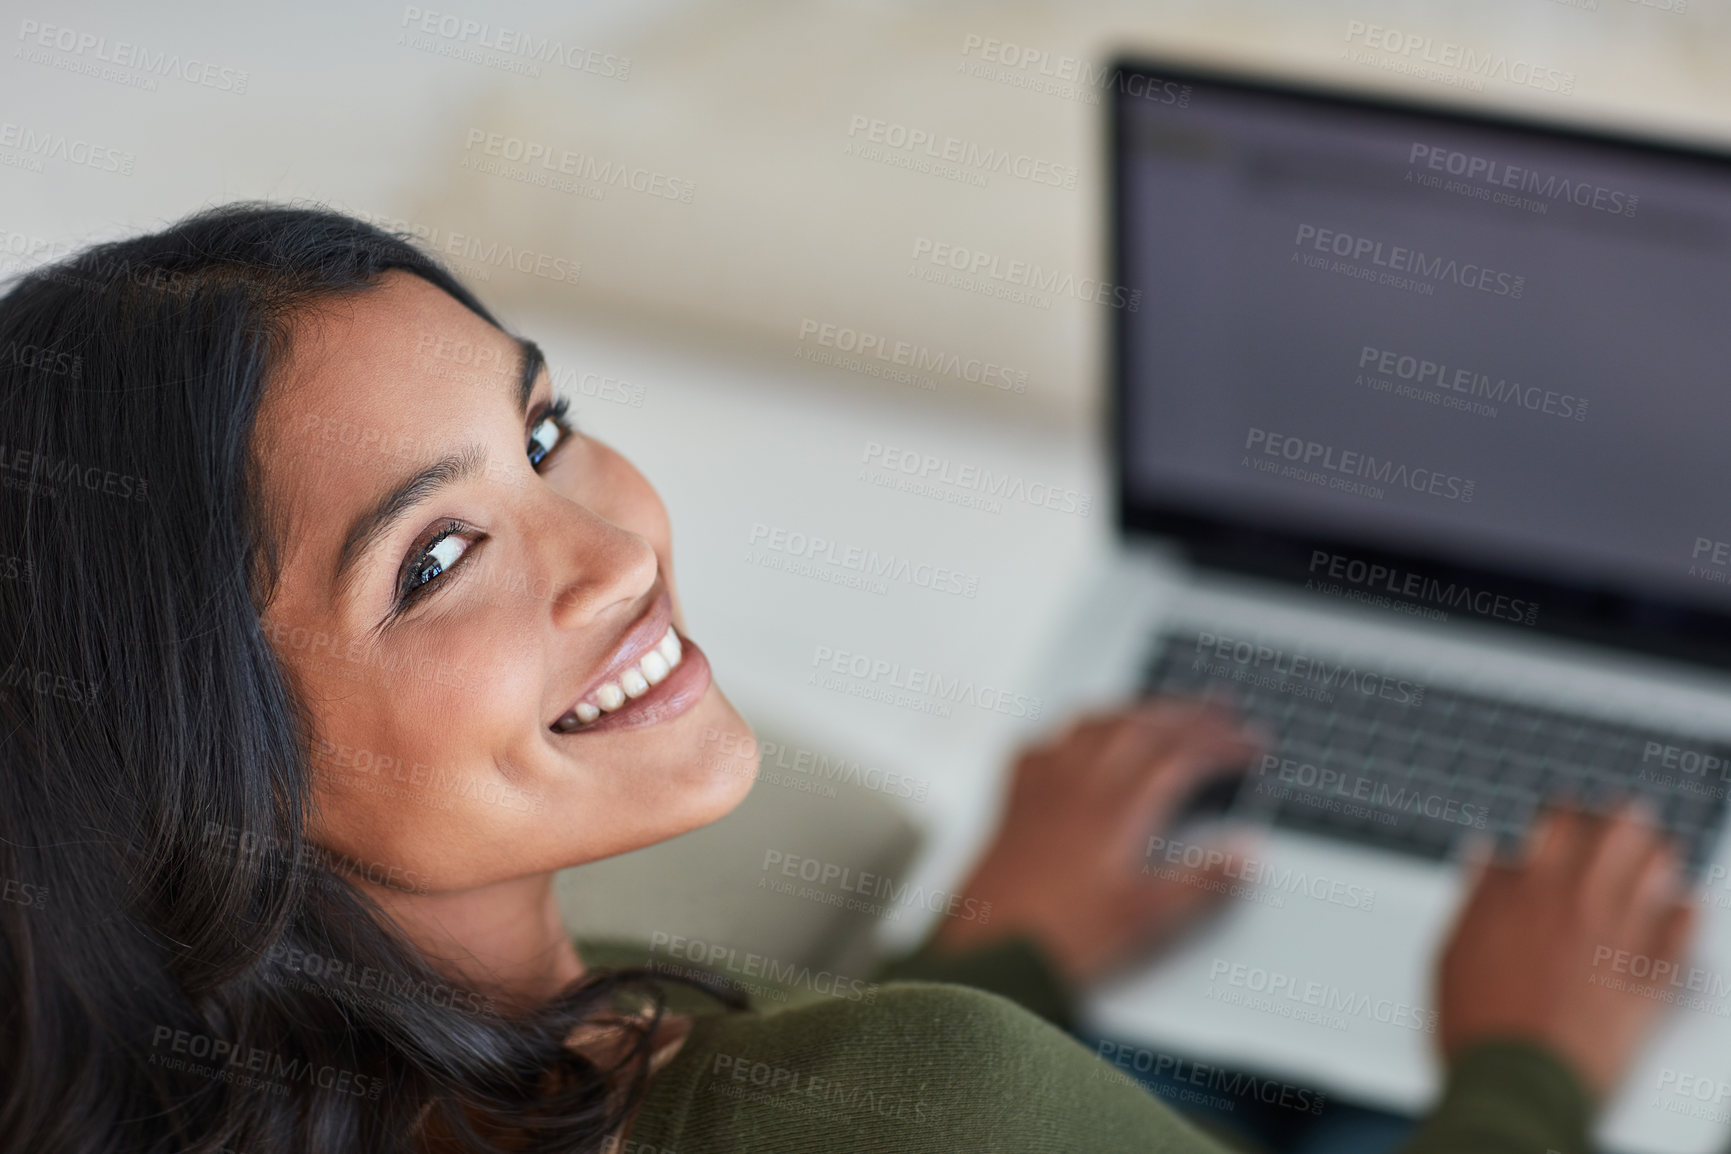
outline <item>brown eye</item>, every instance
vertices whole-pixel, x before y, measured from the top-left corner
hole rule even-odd
[[[399,604],[405,604],[412,600],[457,563],[476,542],[461,533],[461,527],[454,524],[449,526],[423,550],[405,572],[399,592]]]

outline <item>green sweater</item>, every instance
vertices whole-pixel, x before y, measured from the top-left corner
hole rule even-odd
[[[1227,1154],[1219,1145],[1059,1028],[1074,1021],[1075,1001],[1033,942],[1015,939],[952,958],[922,951],[879,968],[871,984],[852,983],[824,992],[755,979],[743,985],[774,1006],[732,1012],[677,984],[669,985],[670,1007],[695,1016],[692,1031],[675,1057],[654,1077],[622,1154],[1029,1154],[1149,1152]],[[1554,1056],[1531,1044],[1512,1040],[1480,1043],[1453,1063],[1441,1102],[1400,1154],[1585,1154],[1590,1102],[1578,1078]],[[584,942],[580,950],[593,965],[645,964],[646,949]]]

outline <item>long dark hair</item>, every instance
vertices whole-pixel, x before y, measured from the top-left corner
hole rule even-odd
[[[297,313],[330,298],[365,291],[393,268],[424,278],[497,327],[495,318],[443,268],[404,239],[324,209],[246,204],[208,210],[154,234],[98,246],[22,277],[0,301],[0,1146],[37,1152],[512,1150],[597,1151],[644,1092],[650,1029],[619,1024],[625,1059],[605,1069],[564,1045],[575,1029],[638,1001],[659,1021],[663,996],[643,969],[592,972],[545,1005],[500,1010],[436,969],[306,842],[311,730],[259,620],[276,578],[276,548],[251,457],[254,419]]]

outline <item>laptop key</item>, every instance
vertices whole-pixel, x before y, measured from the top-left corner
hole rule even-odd
[[[1544,803],[1565,801],[1607,807],[1633,795],[1646,796],[1675,839],[1691,876],[1700,874],[1718,839],[1731,782],[1696,781],[1674,772],[1642,775],[1642,751],[1655,743],[1697,750],[1731,765],[1731,744],[1695,735],[1656,732],[1649,726],[1624,726],[1550,707],[1525,705],[1470,692],[1429,687],[1417,703],[1337,685],[1325,695],[1300,678],[1283,677],[1270,686],[1247,687],[1219,674],[1231,666],[1194,660],[1196,633],[1169,633],[1145,667],[1145,692],[1193,695],[1224,692],[1275,735],[1274,766],[1254,769],[1233,802],[1234,812],[1281,826],[1425,858],[1441,859],[1456,855],[1468,835],[1481,829],[1512,848]]]

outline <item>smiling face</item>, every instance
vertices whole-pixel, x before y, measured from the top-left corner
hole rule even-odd
[[[291,352],[265,398],[254,436],[264,495],[283,536],[279,581],[263,623],[316,730],[313,841],[341,858],[357,880],[394,889],[444,893],[473,889],[639,849],[704,824],[732,809],[750,787],[753,767],[714,754],[749,737],[749,729],[711,680],[707,661],[685,635],[673,582],[669,522],[656,492],[622,456],[555,416],[549,376],[535,353],[418,277],[392,271],[372,290],[324,303],[294,326]]]

